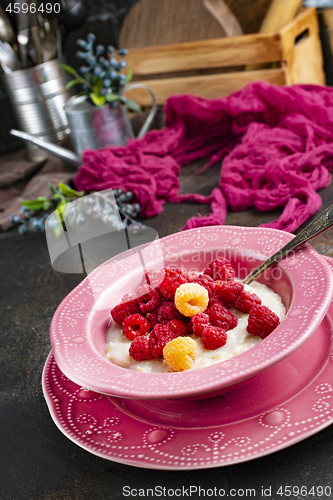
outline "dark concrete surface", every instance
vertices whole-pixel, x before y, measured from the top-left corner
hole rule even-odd
[[[127,498],[122,494],[125,485],[138,489],[159,486],[173,489],[195,485],[204,488],[246,489],[255,488],[257,492],[256,498],[263,498],[260,489],[272,487],[272,495],[266,497],[276,500],[287,497],[276,494],[279,486],[294,485],[304,485],[309,489],[312,485],[331,486],[333,491],[333,425],[315,435],[282,451],[246,463],[213,469],[182,472],[140,469],[111,462],[93,455],[77,446],[61,433],[52,420],[42,393],[41,380],[43,366],[50,350],[49,329],[51,318],[62,299],[79,283],[83,276],[56,273],[51,267],[44,234],[36,232],[22,237],[14,231],[0,235],[0,424],[0,500],[98,500]],[[199,212],[204,213],[210,209],[207,205],[187,204],[174,205],[166,204],[162,214],[146,222],[157,230],[160,237],[178,231],[185,223],[188,218]],[[183,192],[195,190],[207,195],[218,182],[220,166],[216,164],[204,174],[183,185]],[[253,226],[276,218],[279,212],[260,214],[252,210],[241,213],[228,213],[226,224]],[[313,241],[313,246],[321,253],[333,256],[332,228]],[[333,186],[321,191],[324,208],[333,202]],[[182,182],[192,171],[190,166],[183,169]],[[303,497],[296,498],[318,498],[314,496]],[[190,498],[200,498],[194,495]]]

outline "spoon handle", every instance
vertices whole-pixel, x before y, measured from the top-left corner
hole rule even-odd
[[[331,205],[319,215],[310,223],[296,236],[282,248],[251,272],[242,282],[245,284],[249,284],[273,264],[279,261],[283,258],[290,252],[296,249],[308,241],[321,233],[333,225],[333,205]]]

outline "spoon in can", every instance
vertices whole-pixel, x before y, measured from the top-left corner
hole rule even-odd
[[[249,284],[270,267],[282,259],[292,251],[298,248],[308,241],[321,233],[333,225],[333,205],[331,205],[319,215],[310,223],[295,237],[283,247],[247,275],[242,281],[245,284]]]
[[[15,52],[11,45],[8,43],[0,40],[0,65],[5,73],[10,73],[18,69],[18,60]]]

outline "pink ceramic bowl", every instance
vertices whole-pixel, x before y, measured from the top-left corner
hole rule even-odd
[[[216,255],[225,255],[232,263],[238,277],[242,279],[261,262],[273,254],[293,238],[291,234],[273,229],[225,226],[210,226],[173,234],[153,243],[150,247],[142,246],[140,254],[135,249],[119,255],[100,266],[78,285],[62,302],[55,313],[51,325],[50,336],[53,353],[60,369],[69,379],[85,388],[101,393],[124,398],[137,399],[207,398],[227,392],[284,359],[300,347],[315,331],[324,317],[332,300],[333,282],[330,269],[327,263],[310,245],[306,245],[263,274],[258,280],[267,285],[280,295],[287,310],[286,317],[273,333],[250,350],[231,359],[200,370],[174,373],[140,373],[116,366],[105,356],[106,346],[105,336],[110,320],[110,310],[126,292],[134,292],[142,277],[142,256],[148,268],[160,268],[164,265],[201,271]]]

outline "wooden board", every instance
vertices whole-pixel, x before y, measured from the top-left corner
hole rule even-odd
[[[128,48],[153,46],[210,39],[227,36],[234,36],[242,33],[241,27],[232,13],[222,0],[211,1],[205,6],[203,0],[139,0],[130,10],[125,17],[119,37],[119,46]],[[223,16],[222,21],[218,21],[215,16]]]
[[[283,55],[281,43],[279,35],[271,34],[245,35],[241,37],[227,38],[221,38],[199,42],[194,42],[156,47],[146,47],[139,49],[131,49],[127,57],[128,64],[135,76],[140,76],[179,71],[214,68],[220,68],[235,65],[243,65],[247,62],[267,62],[280,61]]]
[[[132,70],[135,80],[148,83],[156,93],[158,104],[164,104],[167,98],[176,94],[189,93],[208,98],[218,98],[240,89],[247,83],[257,80],[262,80],[279,85],[286,85],[297,83],[325,84],[325,76],[323,70],[323,61],[319,36],[316,9],[306,9],[282,30],[275,33],[244,35],[240,37],[224,38],[178,44],[132,49],[129,53],[127,59]],[[279,62],[280,68],[251,71],[242,71],[246,62],[254,64]],[[132,90],[130,96],[144,106],[149,105],[148,94],[141,90]],[[239,71],[229,71],[232,64],[240,67]],[[226,67],[229,72],[221,74]]]
[[[315,15],[314,9],[308,9],[314,15],[308,15],[308,10],[304,9],[304,11],[292,22],[280,31],[281,40],[284,54],[283,65],[288,68],[291,84],[301,83],[308,84],[314,83],[324,85],[326,82],[321,44],[319,34],[319,25],[317,15]]]
[[[298,12],[301,6],[302,6],[303,0],[272,0],[272,1],[259,29],[259,33],[265,33],[274,32],[279,30],[285,27],[295,16]]]
[[[155,93],[158,105],[163,105],[170,96],[190,93],[196,96],[202,96],[209,99],[217,98],[228,95],[243,88],[245,84],[259,80],[263,80],[269,83],[277,85],[289,85],[289,80],[288,73],[285,67],[279,69],[228,73],[209,75],[184,77],[152,80],[145,80],[145,83],[152,87]],[[151,98],[147,91],[140,89],[127,91],[126,96],[136,100],[144,107],[149,107],[151,104]]]
[[[292,21],[299,10],[302,4],[303,0],[272,0],[267,12],[260,26],[259,31],[261,33],[271,33],[279,31]],[[250,65],[245,69],[249,70],[262,69],[266,66],[260,66]]]

